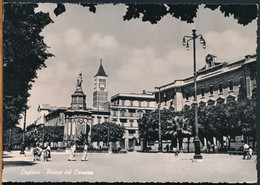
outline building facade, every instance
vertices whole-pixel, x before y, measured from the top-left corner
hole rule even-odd
[[[112,122],[120,125],[125,127],[124,140],[120,143],[120,147],[131,151],[135,149],[135,146],[140,145],[140,142],[138,142],[139,135],[138,134],[138,124],[137,120],[142,117],[143,114],[151,111],[155,110],[156,103],[155,102],[154,95],[150,93],[146,93],[145,91],[142,93],[120,93],[115,95],[111,97],[110,110],[111,116],[111,120]]]
[[[244,96],[248,98],[251,98],[256,95],[256,55],[247,55],[244,59],[234,62],[230,63],[224,62],[216,62],[216,56],[211,55],[207,55],[205,65],[202,69],[198,70],[197,75],[197,101],[199,106],[213,105],[218,104],[225,103],[229,101],[236,100],[241,96]],[[194,77],[192,76],[187,78],[175,81],[171,83],[163,85],[157,88],[155,95],[156,102],[164,103],[168,107],[173,107],[175,111],[180,111],[184,108],[188,108],[192,106],[194,99]],[[159,92],[160,94],[160,101],[159,98]]]
[[[210,55],[206,55],[205,66],[201,69],[197,71],[197,100],[198,106],[204,106],[221,104],[226,103],[230,101],[236,101],[240,98],[246,98],[250,99],[256,96],[256,55],[248,55],[244,58],[238,61],[230,63],[224,62],[216,62],[216,56]],[[176,111],[180,111],[183,109],[187,109],[194,106],[194,77],[192,76],[187,78],[174,81],[174,82],[167,84],[158,87],[155,93],[155,98],[157,103],[161,102],[161,104],[169,108],[171,107]],[[239,136],[236,138],[237,142],[234,142],[233,147],[237,147],[236,145],[242,146],[243,136]],[[216,147],[217,142],[214,137],[213,143]],[[224,139],[227,144],[228,140],[224,137]],[[207,143],[205,139],[202,143],[203,144]]]

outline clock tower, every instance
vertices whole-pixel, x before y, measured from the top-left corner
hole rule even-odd
[[[102,65],[102,58],[100,61],[100,65],[97,73],[94,77],[94,84],[93,101],[93,107],[99,109],[104,110],[105,108],[105,104],[108,100],[108,96],[107,83],[108,76],[106,74]]]

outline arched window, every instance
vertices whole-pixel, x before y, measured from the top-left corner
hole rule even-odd
[[[120,115],[121,117],[125,117],[126,109],[125,111],[124,109],[120,111]]]

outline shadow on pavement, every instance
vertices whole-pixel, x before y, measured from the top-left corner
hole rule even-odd
[[[12,166],[31,166],[37,164],[35,162],[31,161],[3,161],[3,166],[9,167]]]
[[[6,156],[4,154],[2,158],[14,158],[14,156]]]

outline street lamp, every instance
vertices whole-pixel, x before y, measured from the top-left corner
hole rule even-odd
[[[200,153],[200,141],[198,135],[198,118],[197,101],[197,84],[196,80],[197,76],[196,65],[196,44],[195,42],[198,37],[200,37],[200,42],[202,45],[204,50],[206,47],[206,43],[202,35],[201,34],[197,35],[196,33],[196,29],[192,29],[192,36],[184,36],[183,39],[182,45],[187,47],[186,48],[188,51],[189,49],[189,41],[193,40],[193,51],[194,69],[194,97],[195,115],[195,137],[194,141],[195,147],[195,154],[193,160],[202,159],[202,155]],[[187,38],[188,40],[185,39]]]
[[[108,153],[112,153],[110,145],[110,136],[109,129],[109,125],[105,126],[107,129],[108,139],[107,137],[108,141]]]
[[[159,90],[159,99],[158,108],[159,118],[158,116],[159,122],[159,146],[158,149],[160,153],[162,150],[162,146],[161,131],[161,124],[160,109],[161,102],[160,97],[160,91],[161,87],[156,87],[154,88]]]

